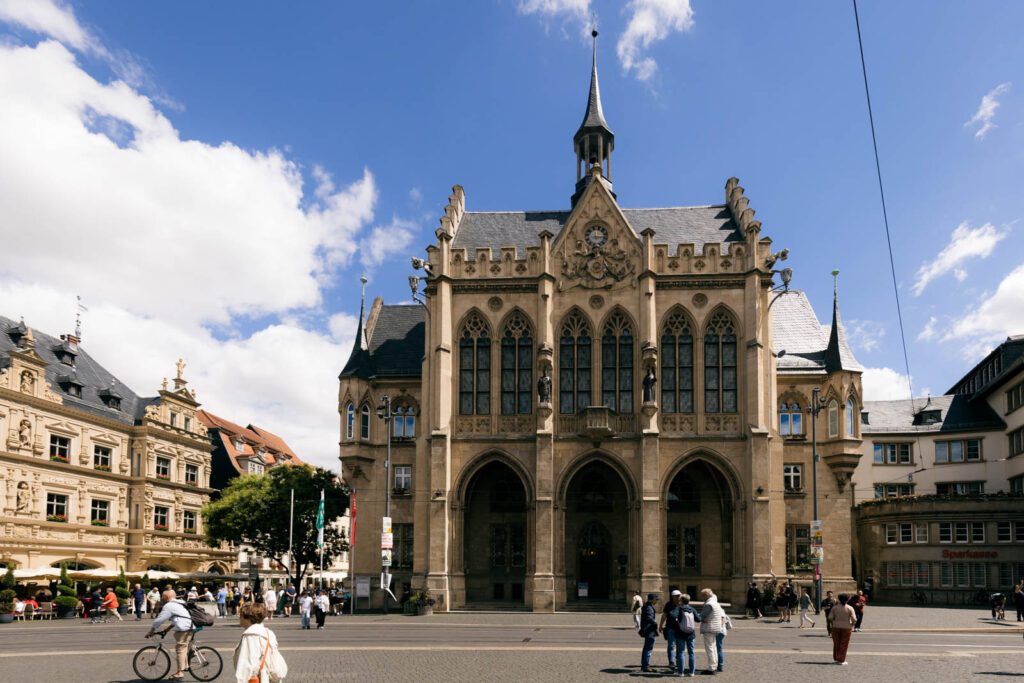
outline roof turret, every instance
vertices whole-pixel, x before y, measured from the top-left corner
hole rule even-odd
[[[839,270],[833,270],[834,284],[833,313],[829,341],[825,351],[825,362],[827,372],[845,371],[862,372],[863,368],[855,358],[849,346],[844,327],[841,320],[838,302],[837,286]]]

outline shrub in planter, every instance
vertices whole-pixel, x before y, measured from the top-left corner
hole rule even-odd
[[[128,582],[122,566],[117,580],[114,591],[118,599],[119,605],[119,612],[122,614],[128,613],[130,594]]]
[[[67,571],[66,564],[62,563],[60,579],[57,588],[59,594],[54,601],[56,605],[59,618],[70,618],[74,617],[75,611],[79,602],[74,585],[68,576]]]
[[[437,601],[426,591],[417,591],[411,595],[408,601],[415,605],[417,615],[429,615],[433,613],[433,608]]]
[[[9,623],[13,620],[14,602],[16,595],[14,590],[7,588],[0,591],[0,623]]]

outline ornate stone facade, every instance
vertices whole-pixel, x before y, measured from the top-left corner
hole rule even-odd
[[[155,398],[141,398],[117,382],[82,350],[73,334],[57,340],[0,317],[0,407],[0,433],[5,437],[0,445],[0,559],[20,567],[52,566],[63,561],[85,567],[133,571],[159,567],[182,571],[207,570],[213,565],[227,572],[233,564],[234,555],[228,548],[210,549],[202,540],[201,506],[209,499],[210,453],[205,427],[196,418],[197,403],[180,370],[173,389],[163,388]]]
[[[829,338],[802,293],[773,290],[775,255],[736,178],[728,180],[722,205],[661,209],[622,209],[610,179],[613,136],[601,113],[595,65],[587,113],[575,139],[578,175],[572,210],[558,212],[468,213],[464,190],[455,186],[427,256],[424,306],[373,306],[339,382],[343,476],[359,491],[356,574],[380,575],[376,548],[385,487],[396,488],[397,467],[410,467],[411,492],[392,506],[393,525],[407,525],[413,536],[409,565],[395,570],[397,582],[430,589],[443,610],[478,602],[511,601],[549,612],[583,600],[625,603],[630,592],[711,587],[726,600],[741,600],[747,582],[773,574],[810,578],[811,464],[809,399],[818,387],[830,407],[818,416],[821,461],[817,481],[826,542],[824,573],[829,587],[852,587],[849,477],[860,456],[857,419],[847,428],[847,414],[859,415],[861,370],[848,349],[836,305]],[[414,439],[394,440],[373,412],[384,394],[407,397],[415,413]],[[383,451],[389,437],[393,445],[391,482],[386,480]]]

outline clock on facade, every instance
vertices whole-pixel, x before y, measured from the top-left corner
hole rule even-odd
[[[604,245],[608,238],[608,233],[606,227],[599,225],[593,225],[588,227],[585,233],[586,242],[594,247],[600,247]]]

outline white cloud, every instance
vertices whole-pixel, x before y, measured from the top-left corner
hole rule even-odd
[[[54,0],[0,0],[0,21],[17,25],[36,33],[51,37],[81,52],[89,52],[105,56],[108,52],[93,35],[79,23],[72,8]]]
[[[1024,332],[1024,265],[1019,265],[1000,282],[994,294],[988,292],[962,316],[957,319],[943,337],[942,341],[959,341],[962,345],[962,350],[966,358],[977,358],[988,352],[1007,337]]]
[[[153,395],[179,356],[189,361],[187,375],[205,407],[236,422],[259,424],[285,438],[301,457],[325,466],[337,467],[336,377],[351,349],[356,317],[325,312],[322,287],[357,256],[377,202],[376,183],[368,170],[349,184],[337,184],[323,168],[312,169],[313,185],[304,185],[301,165],[278,150],[245,150],[234,144],[182,139],[156,103],[125,82],[102,83],[84,70],[65,46],[51,39],[34,46],[0,45],[0,219],[4,234],[0,274],[0,315],[18,317],[50,335],[71,331],[76,293],[82,295],[90,310],[85,319],[84,348],[140,395]],[[377,238],[400,244],[406,226],[395,220]],[[371,233],[369,250],[377,263],[390,254],[377,246]]]
[[[989,222],[977,228],[971,228],[969,222],[965,221],[953,230],[950,241],[933,261],[924,264],[919,268],[913,288],[914,294],[920,296],[930,282],[952,270],[958,282],[966,279],[966,273],[960,264],[971,258],[987,258],[992,252],[997,244],[1009,234],[1007,230],[999,231]]]
[[[518,5],[518,10],[521,14],[528,15],[534,14],[551,19],[562,17],[572,19],[577,19],[586,24],[590,19],[590,0],[521,0]]]
[[[11,227],[5,237],[4,274],[28,282],[44,276],[51,285],[80,293],[88,301],[114,301],[132,313],[170,319],[181,324],[227,323],[233,315],[257,315],[319,305],[321,281],[333,268],[351,261],[360,231],[372,218],[377,192],[369,170],[348,186],[336,190],[327,174],[319,170],[314,197],[304,194],[300,166],[277,150],[247,151],[227,142],[214,146],[200,141],[181,139],[169,120],[147,98],[120,81],[103,85],[81,69],[70,52],[54,41],[34,47],[0,47],[0,174],[0,224]]]
[[[846,327],[849,339],[852,345],[857,348],[866,352],[870,352],[878,349],[882,340],[887,332],[882,324],[876,321],[852,319],[846,323]]]
[[[930,341],[934,339],[937,333],[936,326],[938,322],[938,318],[934,316],[931,316],[928,321],[917,337],[917,341]]]
[[[997,86],[984,95],[974,116],[963,125],[967,127],[978,126],[975,135],[976,139],[982,140],[996,125],[993,121],[996,111],[1000,104],[998,98],[1009,91],[1012,83],[1007,82]]]
[[[619,38],[617,45],[617,53],[622,67],[628,72],[633,72],[636,78],[642,81],[646,81],[653,77],[657,69],[657,62],[646,53],[652,44],[665,39],[673,32],[688,31],[693,25],[693,11],[689,0],[630,0],[624,11],[630,14],[626,29]]]
[[[414,223],[394,217],[388,225],[374,227],[369,236],[363,239],[360,244],[360,256],[362,264],[368,268],[374,268],[380,265],[389,257],[408,257],[407,251],[414,237],[413,230],[417,227]]]
[[[910,399],[910,391],[908,379],[906,375],[887,367],[882,368],[865,368],[862,377],[862,384],[864,392],[864,400],[868,401]]]

